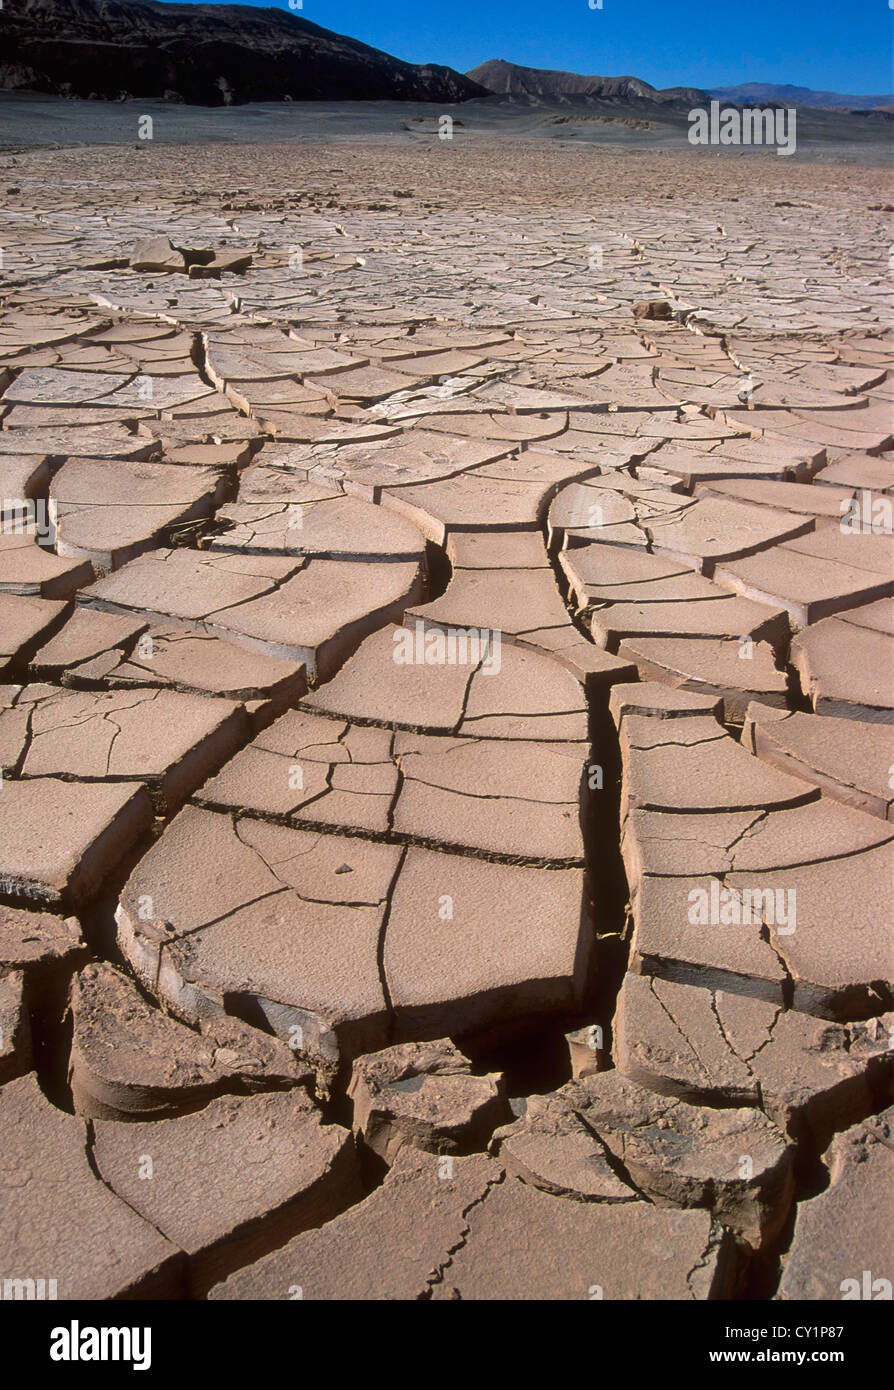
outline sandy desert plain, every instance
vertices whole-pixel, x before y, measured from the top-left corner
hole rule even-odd
[[[720,153],[608,123],[456,108],[452,140],[429,108],[226,110],[5,98],[0,105],[0,767],[0,1276],[54,1282],[59,1299],[890,1299],[894,1184],[891,897],[894,844],[894,342],[891,333],[891,180],[882,143]]]

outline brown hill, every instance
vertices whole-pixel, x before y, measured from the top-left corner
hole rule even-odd
[[[662,91],[633,76],[608,77],[526,67],[499,60],[490,60],[471,70],[467,76],[491,92],[505,97],[526,99],[552,103],[581,98],[603,101],[629,102],[643,101],[663,104],[681,102],[691,105],[704,101],[707,95],[698,89],[678,87]]]

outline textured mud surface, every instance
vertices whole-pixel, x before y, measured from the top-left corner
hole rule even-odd
[[[0,302],[0,1039],[0,1278],[57,1281],[59,1298],[679,1299],[890,1297],[894,1138],[891,886],[894,869],[894,366],[886,229],[874,170],[490,143],[438,143],[434,127],[406,145],[110,147],[0,156],[4,285]]]

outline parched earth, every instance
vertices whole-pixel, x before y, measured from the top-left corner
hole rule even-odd
[[[0,306],[0,1123],[0,1279],[57,1281],[59,1298],[370,1299],[667,1299],[891,1297],[894,1152],[891,892],[894,867],[894,358],[886,218],[878,171],[756,157],[687,157],[492,141],[438,142],[433,125],[404,144],[86,148],[0,155],[4,284]]]

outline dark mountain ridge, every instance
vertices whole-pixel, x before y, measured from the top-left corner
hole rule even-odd
[[[8,0],[0,18],[3,42],[0,52],[0,87],[77,97],[168,97],[195,104],[218,105],[271,100],[395,100],[453,102],[487,95],[478,84],[446,66],[409,64],[281,9],[211,4],[165,4],[150,0]]]

